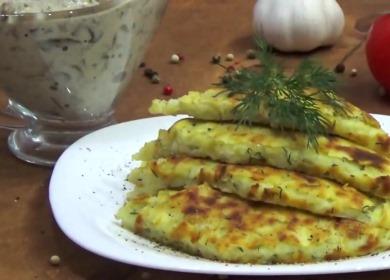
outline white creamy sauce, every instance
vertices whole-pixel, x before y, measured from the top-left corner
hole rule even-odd
[[[74,13],[66,12],[66,16],[56,17],[48,16],[39,20],[19,20],[20,16],[12,16],[0,18],[0,52],[3,56],[0,60],[0,85],[11,99],[24,106],[37,115],[50,118],[54,117],[79,120],[83,119],[87,120],[103,116],[110,111],[117,96],[126,86],[132,72],[139,64],[145,49],[145,45],[158,22],[165,6],[166,0],[124,0],[116,1],[116,5],[103,9],[94,9],[88,14],[78,15]],[[71,0],[65,1],[56,0],[44,1],[29,0],[19,1],[13,1],[17,7],[26,4],[31,6],[27,7],[27,11],[47,11],[47,6],[57,9],[71,9],[96,4],[100,1]],[[38,3],[44,3],[40,8]]]
[[[0,0],[0,6],[5,11],[13,13],[27,13],[48,12],[55,11],[70,10],[82,8],[90,6],[98,5],[101,0],[47,0],[43,1],[37,0]]]

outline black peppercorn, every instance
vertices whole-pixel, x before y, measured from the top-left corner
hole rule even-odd
[[[345,66],[343,63],[338,63],[340,64],[337,64],[334,70],[336,73],[344,73],[346,67]]]
[[[211,63],[216,64],[220,63],[221,59],[221,56],[219,55],[214,55],[211,60]]]
[[[246,55],[247,59],[256,59],[256,51],[252,49],[248,49]]]
[[[149,78],[151,79],[153,76],[158,74],[157,72],[150,68],[146,68],[144,71],[144,75]]]

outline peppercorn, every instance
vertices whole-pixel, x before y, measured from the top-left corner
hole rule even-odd
[[[144,71],[144,75],[149,78],[151,79],[153,76],[154,75],[158,74],[157,72],[150,68],[146,68]]]
[[[248,59],[256,59],[256,54],[255,50],[251,49],[248,49],[246,53],[247,60]]]
[[[353,77],[357,76],[357,69],[355,68],[354,67],[351,71],[350,76]]]
[[[161,83],[160,82],[160,78],[158,74],[154,74],[151,79],[151,82],[155,84]]]
[[[231,78],[229,74],[226,74],[222,76],[222,83],[226,84],[227,83],[229,82]]]
[[[221,60],[221,56],[219,55],[214,55],[211,60],[211,63],[215,64],[219,64]]]
[[[166,85],[163,89],[163,94],[167,96],[168,96],[172,95],[173,91],[173,90],[172,86],[168,85]]]
[[[179,54],[178,54],[180,61],[184,61],[184,59],[185,59],[183,55]]]
[[[178,64],[180,62],[180,58],[179,55],[175,54],[172,54],[171,59],[170,57],[170,62],[174,64]]]
[[[334,72],[339,73],[344,73],[346,67],[345,66],[343,63],[338,63],[340,64],[337,64],[334,70]]]
[[[233,61],[234,59],[234,55],[231,53],[230,53],[226,55],[226,60],[229,61]]]
[[[58,266],[60,264],[61,260],[59,256],[57,255],[52,255],[49,260],[49,263],[54,266]]]
[[[232,65],[231,65],[227,67],[226,70],[226,71],[230,73],[231,72],[235,71],[235,67]]]
[[[141,62],[143,63],[140,63],[139,68],[142,68],[146,66],[145,62]]]

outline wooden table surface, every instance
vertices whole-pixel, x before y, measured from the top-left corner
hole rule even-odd
[[[59,229],[52,216],[48,199],[48,183],[52,169],[26,164],[14,158],[7,149],[7,131],[0,131],[0,235],[0,279],[173,279],[219,279],[215,274],[207,276],[150,270],[114,262],[95,255],[82,249],[70,241]],[[141,68],[136,72],[127,92],[120,99],[117,108],[117,117],[120,122],[148,116],[147,108],[153,98],[161,97],[163,84],[171,84],[175,90],[174,96],[180,95],[191,89],[205,89],[221,75],[222,69],[209,63],[211,56],[217,53],[225,54],[231,52],[246,66],[245,51],[253,46],[251,24],[252,7],[255,1],[221,0],[171,0],[169,4],[164,18],[145,56],[145,63],[160,73],[162,84],[154,85],[144,79]],[[390,114],[390,102],[377,94],[378,87],[369,72],[366,63],[363,48],[346,61],[347,71],[343,74],[340,93],[353,103],[370,112]],[[328,67],[334,67],[343,55],[362,38],[353,28],[355,20],[360,17],[390,8],[389,0],[339,0],[348,20],[343,38],[332,48],[322,49],[309,54],[324,62]],[[303,276],[285,277],[285,279],[390,279],[390,271],[380,271],[355,274],[324,276]],[[185,62],[179,65],[169,65],[170,55],[175,52],[185,55]],[[283,55],[286,65],[292,65],[303,56],[300,55]],[[54,254],[60,255],[62,262],[60,266],[54,267],[49,264],[49,257]],[[355,67],[358,71],[357,77],[349,77],[349,71]],[[231,279],[250,279],[245,277],[231,277]],[[0,97],[3,102],[6,97]]]

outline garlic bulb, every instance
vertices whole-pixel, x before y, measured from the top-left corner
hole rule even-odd
[[[254,26],[256,35],[263,39],[270,45],[279,50],[288,52],[291,51],[309,51],[321,46],[327,46],[335,43],[343,31],[345,21],[343,12],[338,3],[334,0],[258,0],[254,8]]]

